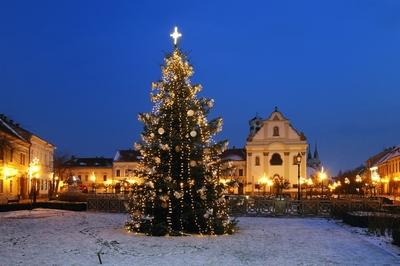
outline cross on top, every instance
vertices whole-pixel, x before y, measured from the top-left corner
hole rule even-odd
[[[179,38],[183,35],[179,32],[178,31],[178,27],[175,27],[174,30],[174,32],[169,35],[173,38],[174,42],[175,47],[176,46],[178,41],[178,37]]]

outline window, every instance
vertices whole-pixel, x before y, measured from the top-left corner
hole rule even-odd
[[[107,175],[104,175],[103,177],[103,181],[107,181]]]
[[[44,189],[47,190],[48,190],[48,184],[47,180],[44,180]]]
[[[10,162],[13,162],[13,149],[11,149],[10,152]]]
[[[20,163],[21,165],[25,165],[25,154],[21,153],[20,154]]]
[[[0,179],[0,193],[3,193],[3,181],[4,180]]]
[[[120,177],[120,169],[117,169],[116,172],[116,176],[119,177]]]
[[[88,179],[88,175],[85,175],[85,180],[87,183]]]
[[[257,156],[255,158],[255,165],[258,166],[260,165],[260,158],[261,157]]]
[[[40,180],[40,190],[44,190],[44,180]]]
[[[13,182],[11,179],[9,182],[10,184],[9,189],[9,193],[12,193],[13,186]]]
[[[243,176],[243,169],[239,169],[239,176]]]
[[[272,165],[282,165],[283,162],[281,157],[280,154],[276,153],[274,153],[271,158],[270,163]]]
[[[273,129],[273,136],[279,136],[279,127],[275,126]]]

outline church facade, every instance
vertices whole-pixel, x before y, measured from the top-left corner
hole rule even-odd
[[[250,131],[245,147],[242,149],[232,148],[223,153],[222,160],[233,166],[235,170],[231,171],[229,175],[222,177],[226,180],[234,180],[239,185],[229,193],[242,194],[248,194],[252,195],[268,192],[272,192],[276,189],[276,185],[271,186],[271,180],[276,184],[282,184],[284,193],[288,193],[293,194],[297,193],[298,177],[298,164],[296,158],[299,154],[301,156],[300,171],[300,177],[305,178],[312,176],[311,172],[316,172],[320,170],[321,166],[317,149],[315,146],[314,156],[312,156],[306,137],[302,132],[298,131],[276,106],[274,110],[265,120],[258,116],[258,115],[249,121]],[[269,180],[269,184],[266,184],[265,180]]]
[[[256,188],[259,188],[261,178],[266,177],[272,180],[280,180],[280,182],[286,182],[287,191],[296,191],[298,180],[298,165],[295,157],[299,154],[301,155],[300,172],[300,177],[306,177],[307,159],[307,150],[308,146],[305,135],[293,127],[288,119],[276,108],[265,121],[259,117],[253,118],[250,122],[250,134],[247,140],[246,147],[246,165],[247,179],[246,192],[252,194],[256,193]]]

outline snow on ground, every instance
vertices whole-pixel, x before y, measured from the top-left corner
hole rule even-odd
[[[99,265],[97,252],[101,252],[101,258],[104,265],[274,265],[400,265],[400,249],[388,243],[380,242],[373,237],[337,222],[324,219],[298,218],[239,218],[240,231],[236,235],[215,237],[211,236],[169,237],[150,237],[128,233],[122,227],[127,218],[126,214],[115,214],[38,209],[31,211],[21,211],[0,213],[0,265]]]

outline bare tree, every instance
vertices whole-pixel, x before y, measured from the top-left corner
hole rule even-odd
[[[49,199],[53,198],[58,192],[58,189],[60,180],[65,174],[68,170],[68,169],[64,164],[70,157],[69,155],[65,154],[56,154],[53,161],[54,173],[52,180],[50,182],[49,195]]]

